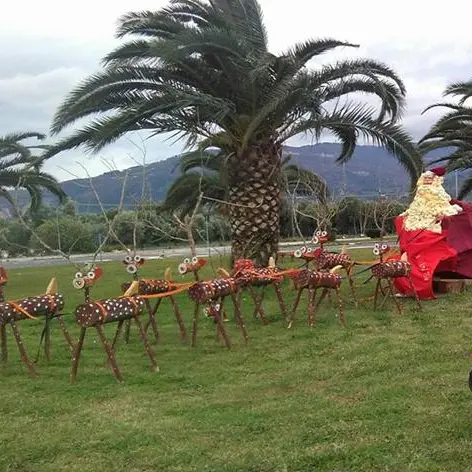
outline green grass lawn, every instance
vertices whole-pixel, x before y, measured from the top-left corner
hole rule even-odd
[[[266,327],[252,317],[251,305],[247,299],[243,307],[250,340],[246,346],[232,319],[226,325],[234,345],[230,352],[217,343],[214,326],[208,319],[201,319],[198,346],[193,349],[179,340],[179,332],[168,302],[164,302],[158,318],[162,333],[160,345],[152,345],[161,371],[154,374],[134,328],[129,346],[121,342],[116,354],[125,382],[118,384],[107,365],[105,353],[93,330],[87,336],[76,385],[69,385],[71,363],[57,324],[53,324],[52,360],[48,363],[42,358],[37,365],[39,377],[30,379],[20,359],[9,327],[9,364],[0,367],[0,472],[122,471],[130,472],[165,471],[264,472],[379,471],[472,471],[472,395],[466,384],[469,368],[468,352],[472,344],[471,292],[424,303],[424,313],[418,312],[413,303],[407,300],[403,317],[397,315],[391,302],[381,312],[373,313],[370,301],[357,309],[347,302],[347,329],[342,329],[329,302],[321,305],[316,328],[306,326],[306,305],[302,305],[295,328],[286,330],[273,296],[264,303],[271,323]],[[10,299],[41,293],[54,274],[66,299],[66,313],[71,313],[82,296],[71,287],[73,268],[65,266],[12,270],[6,291]],[[97,298],[118,295],[119,283],[128,279],[121,263],[104,264],[104,276],[93,292]],[[42,322],[24,320],[19,325],[31,358],[35,356]],[[142,276],[161,277],[166,263],[153,261],[145,265]],[[185,293],[178,298],[189,329],[193,308]],[[362,295],[373,291],[373,285],[362,286],[365,274],[357,279]],[[79,331],[69,314],[68,323],[75,340]],[[294,295],[287,282],[285,293],[290,306]],[[115,327],[108,325],[106,332],[111,336]],[[211,267],[206,267],[206,277],[211,275]],[[348,301],[347,283],[343,291]]]

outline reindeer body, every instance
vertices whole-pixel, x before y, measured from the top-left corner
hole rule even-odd
[[[134,320],[137,326],[146,352],[150,360],[153,372],[158,370],[157,365],[141,323],[140,319],[145,303],[138,295],[138,281],[133,282],[124,296],[98,300],[92,300],[90,290],[102,276],[102,270],[98,267],[89,269],[87,273],[77,272],[73,281],[73,287],[84,290],[84,302],[76,307],[75,312],[76,323],[80,326],[80,333],[78,342],[74,353],[71,376],[71,383],[75,383],[81,353],[88,328],[95,328],[103,345],[113,372],[118,381],[122,382],[123,380],[115,358],[115,345],[124,322]],[[114,340],[110,345],[105,335],[103,326],[117,321],[118,325]]]
[[[358,303],[357,295],[354,282],[352,278],[353,269],[356,264],[347,253],[339,253],[325,250],[324,246],[329,240],[327,231],[317,231],[314,235],[312,241],[314,245],[319,244],[319,247],[315,249],[304,247],[294,253],[294,257],[301,258],[307,262],[307,266],[311,261],[314,265],[316,270],[321,271],[329,271],[337,267],[341,267],[346,273],[350,288],[351,294],[356,307]]]
[[[187,340],[187,331],[178,305],[173,296],[183,285],[170,280],[170,269],[167,270],[164,279],[143,279],[139,278],[139,269],[146,260],[139,256],[135,256],[127,266],[127,272],[133,274],[134,281],[138,282],[138,295],[145,296],[162,295],[162,298],[156,298],[154,305],[149,297],[144,299],[145,307],[149,317],[144,329],[147,334],[150,325],[152,329],[156,343],[159,342],[160,335],[156,319],[157,313],[163,298],[168,298],[171,302],[178,326],[179,326],[181,341]],[[129,342],[131,320],[126,324],[125,333],[125,343]],[[126,282],[121,285],[121,290],[123,294],[128,290],[133,282]],[[194,273],[198,272],[199,268],[204,266],[206,261],[202,263],[197,260],[196,266],[192,267]]]
[[[279,304],[284,320],[287,320],[287,315],[285,303],[281,289],[281,283],[285,276],[275,267],[275,263],[272,258],[269,263],[269,267],[264,267],[256,268],[252,260],[246,259],[236,260],[234,266],[232,276],[237,282],[240,287],[249,291],[255,303],[255,307],[254,316],[259,315],[264,324],[268,324],[262,305],[265,288],[269,286],[274,287]],[[262,288],[260,295],[253,288]]]
[[[408,278],[411,288],[420,309],[422,308],[411,278],[411,265],[409,262],[401,260],[396,260],[384,261],[385,254],[390,250],[389,246],[385,243],[377,244],[374,245],[373,253],[379,258],[379,262],[371,267],[371,278],[376,278],[377,280],[374,295],[374,311],[377,307],[378,298],[380,293],[384,294],[384,299],[381,304],[381,307],[390,295],[395,301],[396,307],[399,314],[402,314],[402,307],[395,294],[393,280],[397,278],[404,277]],[[386,281],[387,285],[384,290],[382,286],[382,281]]]
[[[310,269],[304,269],[298,272],[294,279],[295,287],[298,290],[294,305],[290,322],[288,328],[294,323],[297,309],[300,301],[303,290],[308,290],[309,294],[308,301],[308,323],[310,327],[314,326],[317,310],[322,301],[330,291],[334,291],[338,300],[340,321],[342,328],[346,325],[345,320],[344,305],[340,295],[340,288],[342,280],[341,276],[334,271],[342,267],[338,266],[337,268],[333,268],[331,272],[322,272]],[[317,290],[322,289],[322,292],[316,304],[315,303]]]
[[[2,293],[3,300],[0,304],[0,342],[2,354],[2,362],[7,362],[8,356],[6,330],[6,326],[10,325],[20,352],[21,358],[28,369],[31,375],[35,375],[36,371],[30,361],[18,327],[16,323],[23,320],[35,320],[39,317],[45,318],[44,325],[35,362],[39,359],[40,348],[44,338],[44,351],[46,359],[50,360],[50,322],[53,318],[57,318],[66,341],[72,351],[74,348],[74,344],[68,332],[61,312],[64,306],[64,299],[62,295],[57,293],[56,280],[53,278],[49,284],[45,294],[33,297],[29,297],[14,301],[5,301]],[[0,274],[3,283],[0,283],[2,289],[5,284],[7,279],[5,269]]]
[[[240,289],[237,279],[230,277],[216,279],[197,282],[189,288],[188,294],[195,304],[193,323],[192,346],[196,345],[199,312],[201,305],[206,305],[205,313],[214,319],[217,326],[217,333],[222,336],[227,348],[231,349],[231,343],[222,322],[222,315],[224,302],[226,297],[230,297],[233,303],[238,324],[245,340],[247,342],[248,336],[238,300],[236,296]]]

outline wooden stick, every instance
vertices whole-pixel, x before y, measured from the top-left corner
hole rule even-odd
[[[0,341],[2,356],[2,363],[6,363],[8,359],[8,350],[6,334],[6,326],[1,324],[0,329]]]
[[[180,336],[182,341],[186,341],[187,337],[187,333],[184,322],[183,321],[182,315],[178,305],[173,296],[169,296],[170,300],[172,304],[177,323],[178,323],[180,332]]]
[[[110,346],[107,340],[104,332],[103,325],[99,324],[95,326],[95,327],[106,352],[114,374],[116,378],[119,382],[123,382],[123,379],[119,370],[114,353],[114,351]]]
[[[303,289],[298,289],[298,290],[294,304],[292,311],[291,318],[287,327],[287,329],[290,329],[295,321],[295,317],[298,306],[299,305],[302,294]]]
[[[195,303],[193,320],[192,341],[192,347],[195,347],[196,345],[197,338],[198,322],[200,306],[200,303]]]
[[[234,305],[235,310],[235,314],[241,331],[246,343],[248,342],[248,334],[245,326],[244,319],[242,315],[241,311],[236,295],[233,293],[230,294]]]
[[[158,372],[159,370],[154,356],[149,344],[148,340],[138,316],[133,317],[138,328],[139,333],[147,354],[151,362],[151,367],[153,372]]]
[[[11,319],[10,323],[12,330],[20,352],[21,357],[24,363],[27,367],[30,375],[35,376],[36,372],[28,357],[27,353],[22,341],[20,333],[15,321]]]
[[[75,383],[81,353],[86,333],[86,328],[82,326],[80,333],[79,338],[73,357],[73,363],[70,381],[71,384]]]

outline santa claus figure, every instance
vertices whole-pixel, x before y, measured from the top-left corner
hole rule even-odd
[[[465,202],[453,200],[443,187],[444,168],[435,168],[423,173],[418,180],[415,197],[407,210],[396,218],[395,225],[399,240],[401,254],[395,257],[409,261],[412,267],[412,277],[414,285],[420,299],[426,300],[435,298],[433,291],[433,275],[472,278],[472,205]],[[408,280],[400,278],[395,280],[395,285],[398,292],[405,296],[413,296]]]

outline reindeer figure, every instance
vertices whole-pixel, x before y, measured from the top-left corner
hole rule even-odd
[[[254,318],[259,315],[264,324],[268,324],[262,305],[265,291],[268,286],[273,286],[275,291],[284,320],[287,320],[287,314],[286,307],[281,288],[281,284],[284,279],[285,274],[278,270],[272,257],[270,257],[268,268],[256,268],[252,260],[246,259],[237,260],[234,265],[232,277],[237,280],[239,286],[243,289],[247,288],[255,304]],[[261,287],[261,292],[259,295],[254,288]]]
[[[2,293],[3,300],[0,304],[0,340],[2,355],[2,362],[7,362],[8,357],[6,331],[6,325],[10,325],[21,355],[22,360],[28,369],[31,375],[35,375],[36,371],[30,361],[18,327],[16,322],[27,319],[36,320],[38,316],[44,317],[45,321],[39,347],[40,350],[43,339],[45,340],[44,349],[45,356],[48,361],[50,360],[50,321],[57,317],[65,339],[72,351],[74,348],[74,344],[67,330],[61,311],[64,305],[64,299],[62,294],[57,293],[57,287],[56,280],[52,278],[44,294],[15,301],[5,301],[2,289]],[[3,288],[7,280],[6,272],[3,268],[0,275],[2,278],[0,283]],[[35,361],[39,358],[39,351]]]
[[[95,328],[104,347],[110,365],[117,380],[122,383],[123,379],[115,359],[115,346],[118,334],[124,322],[132,319],[136,323],[147,354],[150,360],[153,371],[159,371],[139,317],[142,313],[145,305],[144,300],[137,296],[138,290],[138,281],[134,282],[126,293],[120,297],[98,300],[92,300],[90,292],[93,285],[101,278],[102,272],[101,268],[89,266],[86,274],[77,272],[72,283],[75,288],[84,290],[84,303],[77,306],[75,310],[76,323],[81,327],[78,342],[74,353],[70,383],[75,383],[81,353],[86,333],[88,328]],[[104,332],[103,325],[114,322],[118,323],[117,333],[111,345],[109,343]]]
[[[354,281],[352,277],[354,267],[357,263],[351,259],[351,258],[348,254],[343,252],[339,253],[325,250],[324,246],[329,240],[327,231],[323,231],[317,230],[312,239],[313,244],[319,244],[319,247],[315,249],[304,247],[294,253],[295,257],[304,259],[309,266],[309,262],[313,262],[316,270],[321,271],[329,271],[335,267],[340,266],[345,270],[354,303],[357,308],[358,302]]]
[[[309,293],[308,300],[309,300],[308,311],[308,322],[310,327],[314,327],[317,310],[323,300],[330,291],[334,291],[338,301],[340,322],[342,327],[346,326],[344,306],[340,293],[340,288],[342,279],[340,275],[335,272],[343,267],[338,266],[331,269],[330,272],[322,272],[306,268],[299,271],[294,278],[295,288],[298,290],[295,301],[290,322],[287,328],[291,328],[295,320],[296,313],[302,294],[303,290],[307,289]],[[315,305],[316,296],[318,288],[323,290],[318,300]]]
[[[179,327],[181,340],[186,342],[187,336],[187,331],[183,320],[182,315],[174,295],[184,292],[192,284],[175,282],[171,280],[171,273],[170,268],[166,268],[164,279],[140,279],[137,270],[131,269],[134,277],[138,282],[138,293],[144,300],[149,317],[145,327],[146,334],[150,325],[151,327],[157,344],[160,336],[156,318],[157,312],[164,298],[169,299],[172,305],[176,320]],[[179,265],[179,271],[182,276],[188,272],[193,272],[195,277],[198,278],[198,270],[206,264],[206,259],[194,261],[192,266],[191,260],[186,259],[183,263]],[[129,282],[122,284],[122,292],[127,291],[132,283]],[[150,301],[155,298],[154,306]],[[124,338],[128,343],[129,336]],[[141,266],[145,259],[141,258]],[[131,273],[127,267],[127,271]]]
[[[217,333],[222,336],[227,348],[231,349],[231,343],[222,322],[222,312],[225,299],[229,296],[232,300],[235,309],[235,313],[239,327],[246,342],[248,341],[248,334],[246,329],[238,300],[236,296],[240,288],[237,280],[229,276],[229,274],[221,270],[219,272],[223,272],[223,278],[197,282],[190,287],[188,291],[190,297],[195,303],[193,322],[192,347],[196,346],[199,314],[201,305],[205,306],[204,312],[206,316],[213,318],[217,327]]]
[[[401,277],[407,277],[409,281],[411,289],[415,297],[415,299],[420,310],[422,307],[412,281],[411,276],[411,266],[408,261],[400,260],[396,260],[384,261],[384,256],[390,249],[389,245],[385,243],[374,243],[373,254],[379,258],[379,262],[370,267],[372,275],[366,282],[373,278],[377,279],[374,295],[374,311],[377,307],[379,293],[385,296],[379,308],[383,306],[389,295],[395,300],[396,307],[399,313],[402,314],[402,307],[395,293],[393,279]],[[382,287],[382,281],[386,281],[386,287]]]

